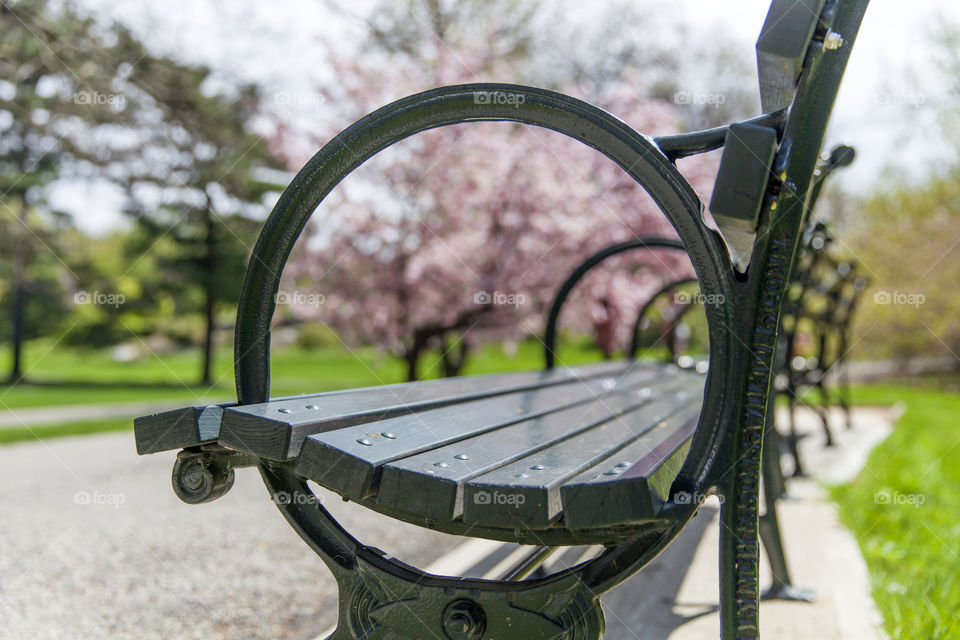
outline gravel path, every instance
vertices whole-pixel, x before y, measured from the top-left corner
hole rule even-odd
[[[184,400],[164,402],[141,402],[101,404],[71,405],[12,409],[0,411],[0,428],[27,427],[81,421],[121,418],[130,418],[131,422],[135,417],[184,406]]]
[[[169,476],[175,455],[170,453],[138,458],[130,432],[45,441],[0,447],[0,517],[4,523],[0,537],[0,639],[284,638],[312,638],[335,622],[335,585],[325,566],[304,544],[272,504],[257,472],[251,469],[239,469],[233,490],[217,502],[193,507],[180,502],[171,490]],[[460,542],[456,538],[397,523],[364,509],[329,498],[325,501],[354,535],[413,564],[425,565]]]
[[[4,525],[0,534],[0,639],[255,638],[313,638],[335,623],[336,588],[325,566],[296,535],[270,501],[256,471],[239,469],[234,489],[216,503],[187,506],[175,497],[168,481],[175,454],[136,457],[130,432],[45,441],[0,447],[0,511]],[[865,566],[852,536],[837,523],[834,508],[813,479],[792,482],[792,499],[780,503],[786,550],[797,585],[816,589],[817,603],[765,602],[760,611],[765,636],[785,639],[822,638],[860,640],[881,638],[879,617],[870,598]],[[633,640],[640,637],[694,640],[718,638],[717,602],[716,511],[707,506],[677,541],[648,568],[604,598],[609,640]],[[450,552],[464,540],[396,522],[326,494],[324,503],[353,534],[409,563],[424,567],[439,559],[441,565],[470,554]],[[868,450],[890,431],[890,411],[860,410],[854,431],[837,429],[838,447],[826,451],[812,416],[802,416],[802,430],[812,434],[802,442],[808,466],[815,479],[846,480],[862,466]],[[769,574],[761,568],[762,583]]]

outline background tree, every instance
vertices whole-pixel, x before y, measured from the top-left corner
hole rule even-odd
[[[471,347],[481,340],[516,339],[540,333],[544,307],[566,274],[585,256],[602,246],[642,234],[673,235],[672,228],[650,200],[618,167],[593,151],[558,134],[502,123],[485,123],[427,132],[372,160],[346,182],[316,215],[322,232],[313,238],[314,249],[301,247],[289,265],[285,287],[299,291],[312,286],[326,297],[324,305],[311,305],[309,296],[289,296],[293,307],[280,312],[326,320],[349,342],[381,344],[406,361],[410,379],[422,374],[417,365],[428,348],[439,348],[445,375],[458,374]],[[388,55],[386,64],[373,52],[361,62],[331,57],[339,81],[325,100],[351,120],[393,98],[437,85],[508,77],[516,80],[515,68],[530,76],[527,39],[521,23],[509,34],[522,44],[502,41],[493,23],[470,24],[469,30],[450,23],[452,14],[426,0],[402,4],[403,10],[428,17],[414,21],[418,36],[384,34],[374,28],[371,47]],[[686,257],[659,252],[645,257],[627,257],[594,274],[571,305],[579,310],[564,325],[583,332],[597,329],[591,318],[600,310],[617,319],[603,327],[601,342],[608,348],[625,334],[644,296],[659,286],[659,273],[688,274]],[[679,114],[665,101],[638,100],[630,79],[606,85],[594,100],[648,134],[674,131]],[[698,188],[708,190],[711,163],[697,160],[684,164]],[[647,269],[622,270],[624,260],[647,262]],[[284,149],[286,141],[281,134],[271,144]]]
[[[123,99],[112,90],[113,83],[122,73],[122,58],[89,54],[96,50],[111,48],[100,39],[97,24],[66,11],[53,15],[42,0],[26,0],[15,5],[0,4],[0,171],[0,205],[4,210],[5,233],[12,246],[8,254],[6,306],[11,347],[10,381],[15,381],[22,376],[22,344],[28,333],[32,335],[50,322],[40,323],[28,332],[26,317],[29,313],[31,295],[52,294],[49,268],[32,267],[39,253],[52,251],[44,230],[43,188],[59,175],[85,164],[102,164],[108,160],[112,150],[109,144],[101,144],[98,151],[91,153],[83,141],[101,137],[109,123],[120,123],[128,118]],[[45,279],[37,280],[38,272],[46,273]]]
[[[0,83],[0,141],[4,148],[0,179],[8,204],[19,201],[21,230],[12,260],[11,321],[13,340],[13,379],[19,376],[23,300],[28,288],[21,278],[38,245],[23,220],[31,196],[39,204],[45,186],[55,178],[69,175],[112,180],[126,188],[139,229],[130,246],[142,252],[129,257],[133,265],[168,235],[176,239],[164,257],[165,291],[177,292],[178,314],[199,316],[203,323],[201,383],[209,384],[218,306],[223,301],[235,302],[239,290],[238,265],[244,264],[252,242],[249,218],[263,214],[262,194],[277,187],[262,182],[253,175],[257,168],[276,165],[250,126],[260,104],[255,90],[205,68],[187,65],[150,53],[127,29],[80,18],[66,6],[50,8],[41,0],[2,6],[4,30],[0,36],[5,82]]]
[[[907,359],[918,356],[945,356],[958,368],[957,356],[960,352],[960,332],[954,320],[960,312],[956,293],[960,284],[960,203],[960,110],[957,106],[960,98],[960,58],[957,47],[960,42],[960,27],[946,21],[932,27],[929,40],[938,44],[933,58],[939,79],[930,86],[928,95],[915,95],[892,87],[890,95],[901,95],[902,100],[886,100],[888,109],[901,109],[900,118],[920,119],[917,106],[919,100],[938,117],[939,137],[937,150],[944,157],[925,161],[923,178],[911,182],[899,171],[888,170],[883,187],[858,200],[847,196],[846,223],[850,232],[845,247],[871,282],[856,318],[855,335],[858,351],[875,358]],[[908,75],[920,77],[918,69]]]
[[[251,86],[227,86],[216,90],[210,87],[216,82],[225,82],[205,68],[190,67],[147,55],[137,64],[140,76],[136,85],[151,97],[152,102],[162,115],[163,126],[153,130],[154,145],[161,145],[175,161],[147,167],[130,178],[133,201],[130,211],[139,229],[130,248],[139,254],[169,235],[175,241],[159,265],[166,277],[162,286],[176,298],[178,313],[199,313],[203,321],[201,384],[210,385],[218,304],[236,305],[243,272],[260,224],[255,221],[265,213],[264,196],[280,186],[259,179],[257,171],[278,165],[268,152],[264,141],[251,130],[251,120],[256,116],[260,98]]]

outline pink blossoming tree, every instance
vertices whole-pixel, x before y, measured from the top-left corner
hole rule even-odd
[[[611,161],[586,146],[551,131],[509,123],[475,123],[429,131],[390,148],[352,174],[314,214],[311,238],[298,246],[287,268],[285,286],[323,293],[325,303],[281,309],[281,313],[328,322],[348,344],[377,344],[406,361],[409,379],[429,373],[417,369],[427,349],[439,348],[445,375],[457,375],[472,347],[484,340],[517,340],[542,333],[546,311],[557,288],[582,259],[607,245],[643,235],[677,237],[649,196]],[[616,256],[585,278],[568,302],[560,327],[593,334],[607,356],[628,343],[628,334],[642,302],[665,281],[693,273],[683,252],[658,250]],[[341,110],[345,123],[397,97],[434,86],[512,77],[507,64],[497,62],[495,43],[453,56],[441,39],[434,40],[429,66],[402,55],[379,62],[332,60],[340,81],[325,101]],[[678,118],[672,104],[635,95],[630,77],[587,97],[648,135],[674,132]],[[681,167],[700,193],[709,193],[714,163],[697,159]],[[291,156],[288,136],[281,127],[271,141],[275,153]],[[306,158],[289,157],[296,169]],[[332,130],[316,140],[321,143],[336,133]]]

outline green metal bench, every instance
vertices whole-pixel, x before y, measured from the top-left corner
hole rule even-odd
[[[835,257],[829,250],[832,240],[826,225],[818,223],[811,231],[799,260],[797,274],[786,299],[782,322],[781,347],[783,354],[778,364],[777,391],[786,396],[789,402],[789,450],[794,462],[793,475],[804,475],[798,448],[795,408],[804,390],[815,389],[818,397],[815,404],[808,404],[817,414],[824,432],[826,446],[833,446],[834,438],[828,415],[829,406],[834,399],[845,413],[847,429],[852,426],[848,395],[848,381],[845,366],[833,371],[849,351],[850,326],[856,306],[868,283],[867,278],[859,273],[855,261]],[[803,357],[797,345],[800,334],[809,337],[813,344],[811,356]],[[834,389],[827,382],[830,373],[836,373],[839,380]]]
[[[188,502],[204,502],[228,491],[236,467],[256,465],[279,510],[330,569],[340,588],[339,623],[331,638],[598,639],[604,628],[600,596],[645,566],[678,535],[710,493],[722,497],[720,540],[721,628],[724,639],[758,637],[758,517],[761,457],[780,307],[789,278],[823,132],[867,0],[775,0],[757,45],[763,116],[746,122],[690,134],[650,139],[615,117],[572,97],[532,87],[496,84],[443,87],[405,98],[366,116],[333,139],[297,175],[268,218],[249,263],[239,306],[235,341],[236,405],[195,407],[137,419],[136,436],[139,453],[181,449],[173,473],[174,490]],[[706,374],[668,364],[618,363],[406,384],[271,400],[269,396],[270,325],[283,266],[312,211],[347,174],[378,152],[411,135],[437,127],[482,120],[502,120],[550,128],[597,149],[643,186],[670,220],[692,262],[702,292],[724,302],[706,307],[711,363]],[[535,554],[497,581],[427,574],[359,541],[341,527],[309,489],[312,480],[383,514],[449,533],[538,545]],[[701,200],[673,164],[677,158],[722,147],[724,152],[710,208],[721,234],[705,225]],[[602,554],[548,576],[527,577],[552,546],[603,545]],[[489,100],[491,92],[506,93],[512,100]]]

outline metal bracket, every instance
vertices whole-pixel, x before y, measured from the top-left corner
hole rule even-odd
[[[363,640],[369,638],[446,638],[450,640],[480,640],[484,638],[523,638],[527,640],[543,640],[559,638],[566,640],[599,640],[603,635],[605,624],[599,600],[572,573],[561,579],[537,585],[475,581],[418,574],[402,575],[379,566],[386,557],[377,550],[367,547],[361,549],[351,570],[338,565],[337,576],[341,596],[339,625],[327,640]]]
[[[255,457],[223,448],[218,445],[203,445],[197,448],[184,449],[178,453],[172,472],[172,483],[174,491],[181,500],[189,504],[199,504],[212,501],[226,494],[233,485],[235,475],[233,469],[254,466],[258,463]]]
[[[778,132],[773,128],[742,123],[729,126],[719,171],[710,203],[710,210],[728,247],[733,263],[740,271],[744,271],[751,258],[764,196],[770,182],[771,171],[778,144]]]
[[[792,103],[797,87],[797,81],[809,46],[814,37],[826,0],[773,0],[756,45],[762,111],[768,113],[788,107]]]

